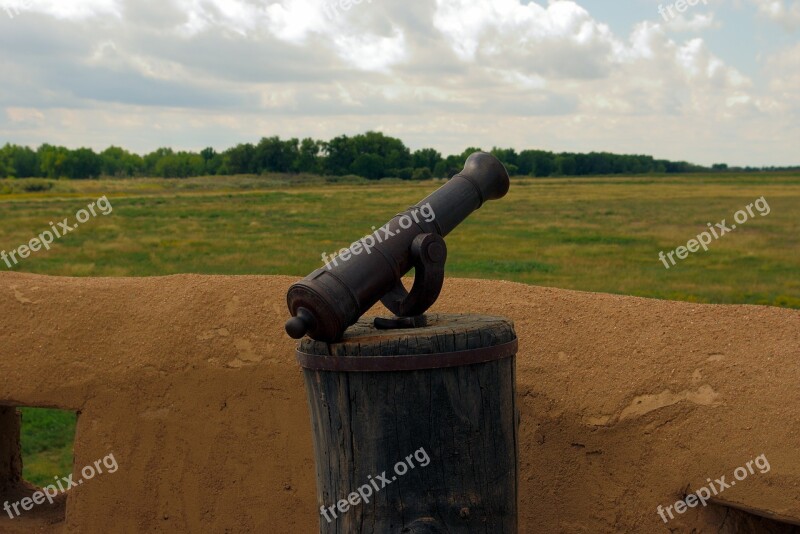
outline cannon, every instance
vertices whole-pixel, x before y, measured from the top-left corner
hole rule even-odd
[[[424,314],[437,299],[443,286],[447,250],[444,238],[486,201],[502,198],[509,190],[509,176],[502,163],[488,153],[476,152],[467,159],[464,169],[431,195],[330,259],[323,253],[324,266],[290,287],[287,299],[292,316],[286,324],[286,333],[300,340],[295,355],[304,373],[315,453],[320,534],[417,533],[517,532],[518,498],[518,414],[514,379],[518,342],[512,321],[498,316]],[[430,452],[431,469],[421,465],[404,475],[407,467],[397,463],[388,488],[363,485],[397,459],[408,458],[408,451]],[[360,319],[379,300],[396,316],[391,318]],[[413,268],[415,272],[411,290],[405,289],[401,278]],[[352,492],[364,490],[364,497]]]
[[[488,153],[476,152],[467,159],[463,170],[418,204],[399,214],[373,233],[356,242],[302,280],[292,285],[288,292],[287,301],[292,317],[286,324],[286,332],[297,340],[307,335],[316,341],[335,342],[341,339],[346,329],[357,322],[362,315],[380,300],[397,317],[390,319],[376,318],[376,328],[399,328],[425,326],[424,314],[438,298],[444,281],[444,270],[447,254],[444,238],[474,211],[480,208],[486,201],[502,198],[509,190],[509,175],[501,162]],[[413,267],[416,276],[410,292],[403,286],[402,279]]]

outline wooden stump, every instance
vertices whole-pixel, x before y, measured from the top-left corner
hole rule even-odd
[[[427,327],[403,330],[377,330],[365,318],[348,330],[342,341],[331,345],[305,338],[298,349],[298,361],[303,365],[313,427],[321,533],[517,533],[518,469],[517,432],[518,419],[515,395],[516,336],[511,322],[502,318],[468,315],[429,315]]]

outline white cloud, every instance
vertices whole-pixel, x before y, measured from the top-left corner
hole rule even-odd
[[[668,30],[679,32],[700,32],[703,30],[720,27],[720,23],[716,21],[713,13],[699,13],[694,15],[688,20],[682,13],[665,24]]]
[[[784,113],[790,113],[800,117],[800,42],[775,54],[768,59],[766,71],[770,78],[771,95],[775,100],[775,105]]]
[[[433,24],[442,34],[461,61],[491,62],[496,67],[514,66],[515,70],[558,77],[595,77],[603,75],[604,67],[616,41],[608,26],[594,20],[585,9],[571,1],[557,1],[543,7],[534,2],[523,4],[518,0],[436,0],[436,10],[433,17]]]
[[[788,5],[782,0],[751,0],[757,7],[760,14],[780,24],[790,31],[797,30],[800,26],[800,1],[796,0],[788,0]]]
[[[338,58],[350,67],[366,71],[383,72],[406,58],[406,46],[404,33],[399,27],[393,27],[383,33],[376,33],[369,25],[369,18],[358,10],[372,9],[366,2],[350,0],[346,3],[335,0],[280,0],[266,4],[241,0],[174,0],[185,15],[185,21],[178,26],[179,33],[185,37],[191,37],[220,28],[245,38],[260,41],[274,38],[298,47],[322,44],[331,48]]]
[[[119,0],[71,0],[67,1],[61,0],[0,0],[0,9],[4,10],[11,17],[24,12],[32,12],[45,14],[59,19],[76,20],[109,15],[116,17],[121,17],[121,9]]]
[[[733,163],[786,163],[796,159],[796,126],[800,101],[800,48],[790,48],[768,58],[764,72],[738,68],[728,51],[717,54],[704,33],[725,21],[727,31],[730,20],[719,12],[695,13],[666,25],[652,9],[650,20],[633,25],[628,36],[605,23],[602,9],[590,12],[579,1],[475,0],[423,0],[407,3],[364,0],[333,9],[329,0],[162,0],[158,2],[89,0],[72,4],[72,15],[40,9],[39,16],[0,21],[0,71],[8,74],[0,88],[0,137],[18,142],[106,145],[113,143],[142,151],[166,144],[180,148],[224,147],[268,135],[328,137],[378,128],[415,146],[433,146],[445,152],[460,152],[467,145],[537,147],[558,150],[608,150],[643,153],[704,163],[727,160]],[[752,132],[767,132],[761,139]]]
[[[711,53],[702,38],[694,38],[681,44],[673,40],[666,34],[664,25],[648,22],[637,24],[627,43],[612,34],[608,26],[597,21],[583,8],[571,1],[552,2],[546,8],[535,3],[522,4],[517,0],[438,0],[434,23],[461,61],[494,72],[503,71],[496,78],[532,91],[548,89],[571,95],[581,103],[580,109],[585,113],[650,115],[660,113],[701,113],[714,120],[732,115],[734,109],[750,102],[750,84],[746,77]],[[695,27],[709,26],[713,15],[699,15]]]
[[[324,14],[324,2],[311,0],[287,0],[285,1],[271,4],[266,8],[267,16],[266,24],[269,30],[282,40],[298,44],[303,43],[311,34],[325,34],[327,25]]]
[[[406,56],[406,47],[404,34],[396,29],[391,37],[383,37],[372,34],[354,35],[345,35],[333,38],[337,53],[340,57],[356,68],[366,71],[383,72],[388,72],[392,66],[404,60]]]

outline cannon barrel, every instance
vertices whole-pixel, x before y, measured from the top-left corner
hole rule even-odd
[[[398,316],[414,316],[422,314],[435,301],[441,287],[446,250],[442,239],[486,201],[502,198],[508,191],[510,183],[508,173],[500,161],[490,154],[477,151],[467,159],[464,169],[445,184],[415,206],[396,216],[372,234],[351,245],[349,249],[289,288],[287,301],[292,317],[286,324],[286,332],[295,339],[308,335],[315,340],[331,342],[340,340],[344,331],[381,299]],[[401,282],[402,276],[417,267],[415,286],[410,300]]]

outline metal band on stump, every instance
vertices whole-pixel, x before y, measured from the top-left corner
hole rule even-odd
[[[403,371],[444,368],[484,363],[510,357],[516,355],[519,342],[515,339],[504,344],[481,348],[461,351],[419,355],[373,357],[350,357],[309,354],[301,351],[296,352],[297,360],[301,367],[312,370],[345,371],[360,372]]]
[[[317,473],[318,507],[325,507],[328,516],[320,515],[320,533],[414,532],[485,533],[517,533],[517,429],[518,419],[515,395],[515,356],[517,339],[511,321],[502,318],[474,315],[429,315],[426,327],[403,330],[378,330],[365,318],[349,329],[340,342],[330,344],[305,338],[298,348],[298,358],[303,365],[311,413]],[[375,490],[368,500],[341,512],[336,504],[385,473],[390,483]],[[407,464],[395,472],[399,461]]]

